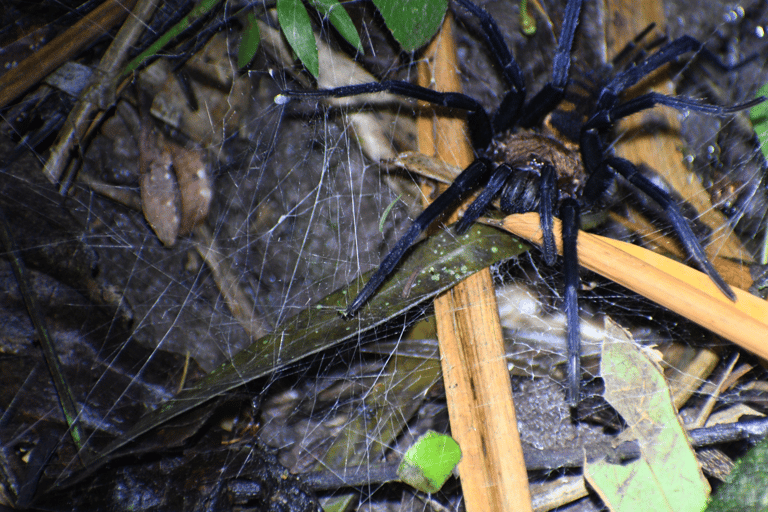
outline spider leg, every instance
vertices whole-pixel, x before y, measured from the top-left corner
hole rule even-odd
[[[726,283],[711,263],[693,232],[677,206],[665,192],[637,171],[634,165],[630,161],[616,157],[609,157],[604,164],[620,174],[641,191],[662,207],[668,219],[688,253],[695,262],[710,278],[726,296],[735,301],[736,297],[730,286]]]
[[[457,0],[457,2],[474,15],[480,21],[483,31],[492,53],[502,68],[502,72],[507,83],[514,89],[520,91],[524,91],[524,82],[521,70],[505,42],[496,22],[484,9],[467,0]]]
[[[484,35],[492,53],[501,67],[503,76],[510,88],[503,98],[499,106],[492,116],[492,124],[494,133],[498,133],[510,127],[517,119],[526,95],[525,85],[521,69],[506,44],[495,20],[483,9],[468,0],[456,0],[460,4],[477,18],[480,22]]]
[[[460,235],[465,233],[470,226],[485,212],[492,201],[504,186],[513,170],[513,169],[506,164],[501,164],[496,169],[491,176],[488,182],[482,191],[478,196],[469,206],[465,211],[462,217],[455,226],[456,233]]]
[[[752,61],[757,56],[752,56],[736,64],[730,66],[725,64],[719,59],[700,42],[691,36],[682,36],[666,44],[640,64],[629,68],[615,76],[602,90],[599,97],[596,110],[607,110],[614,106],[617,102],[618,95],[623,91],[632,86],[659,67],[673,60],[684,53],[697,52],[703,57],[725,72],[738,68]]]
[[[543,236],[543,240],[542,251],[546,265],[554,265],[557,255],[553,231],[553,217],[555,207],[558,201],[556,185],[556,171],[552,165],[545,164],[541,171],[541,177],[539,185],[539,203],[538,210],[540,217],[540,223]]]
[[[567,401],[573,408],[578,404],[581,373],[580,356],[581,350],[580,326],[578,300],[578,293],[579,281],[577,251],[577,237],[579,225],[580,214],[578,202],[572,198],[566,198],[562,203],[561,207],[564,277],[564,301],[567,324],[567,349],[568,353],[567,366]]]
[[[345,316],[353,316],[378,288],[394,269],[405,253],[422,232],[439,216],[470,190],[476,187],[487,173],[491,164],[485,159],[478,159],[468,166],[441,195],[436,198],[414,221],[406,232],[398,241],[381,263],[379,267],[345,311]]]
[[[563,98],[565,88],[568,82],[572,46],[575,33],[583,0],[569,0],[566,6],[563,23],[556,52],[553,61],[553,75],[551,80],[525,105],[520,122],[521,126],[527,128],[539,123],[546,115],[552,111]]]
[[[633,52],[638,48],[643,39],[655,28],[656,22],[652,22],[623,47],[611,60],[611,66],[614,68],[618,68],[619,64],[628,59]],[[642,52],[640,59],[646,56],[645,51],[641,47],[640,51]]]
[[[401,96],[424,101],[435,105],[464,110],[468,112],[468,119],[471,129],[474,146],[478,148],[485,148],[490,142],[493,135],[492,129],[488,114],[479,102],[471,97],[461,93],[436,91],[403,81],[386,80],[381,82],[373,82],[344,86],[328,89],[306,90],[286,90],[274,98],[275,103],[280,104],[286,103],[293,98],[301,98],[346,97],[369,93],[388,92]]]
[[[622,103],[611,109],[608,114],[611,123],[612,122],[643,110],[649,109],[658,104],[674,108],[678,110],[691,110],[700,112],[710,115],[724,115],[747,109],[766,101],[766,97],[762,96],[742,103],[731,106],[724,106],[707,104],[695,99],[676,96],[668,96],[660,93],[650,92]]]

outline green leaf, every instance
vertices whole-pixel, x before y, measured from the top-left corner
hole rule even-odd
[[[248,65],[255,55],[260,42],[260,33],[258,25],[258,20],[253,12],[247,12],[245,24],[238,50],[237,63],[238,70]]]
[[[319,73],[319,61],[318,52],[309,14],[301,0],[277,0],[276,7],[280,26],[286,39],[298,58],[313,76],[318,77]]]
[[[449,477],[461,458],[461,450],[457,442],[450,436],[438,433],[430,430],[417,440],[407,451],[398,469],[397,473],[402,481],[425,493],[434,493],[440,490]]]
[[[361,53],[364,51],[357,30],[348,13],[337,0],[312,0],[313,4],[321,14],[329,19],[330,23],[334,26],[341,36]]]
[[[643,351],[619,326],[614,326],[611,337],[604,341],[601,365],[601,375],[605,383],[605,398],[619,413],[629,426],[625,436],[636,438],[642,455],[639,459],[625,464],[616,464],[600,461],[585,464],[585,476],[612,512],[632,512],[643,510],[678,512],[700,512],[705,505],[709,490],[708,484],[701,471],[684,429],[679,420],[666,382],[659,366],[648,357],[649,350]]]
[[[761,150],[765,158],[768,160],[768,101],[764,101],[750,109],[750,119],[751,121],[760,145]],[[759,89],[757,96],[764,96],[768,97],[768,83]]]
[[[447,0],[372,0],[380,12],[393,36],[405,51],[414,51],[425,45],[437,32],[441,25],[447,9]]]
[[[340,313],[362,288],[372,273],[365,274],[348,287],[334,292],[292,319],[289,325],[282,326],[273,333],[261,338],[195,384],[142,418],[127,432],[98,454],[99,464],[108,461],[108,456],[140,435],[197,406],[228,391],[293,364],[309,356],[351,340],[357,340],[421,303],[454,286],[468,276],[497,262],[510,258],[528,250],[528,246],[509,235],[489,226],[475,225],[465,235],[457,236],[452,231],[444,231],[416,245],[368,303],[351,319],[344,318]]]

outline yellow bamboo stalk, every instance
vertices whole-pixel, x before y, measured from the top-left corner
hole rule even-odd
[[[436,299],[435,304],[437,327],[452,433],[462,449],[462,460],[459,469],[466,510],[470,512],[509,511],[532,511],[528,480],[517,425],[492,279],[489,269],[477,273]],[[464,120],[437,115],[430,109],[428,116],[419,118],[419,148],[421,153],[433,155],[464,169],[473,159],[473,153],[468,141]],[[445,91],[460,91],[455,50],[452,37],[452,21],[449,13],[440,33],[426,53],[431,58],[420,67],[419,82],[426,87],[434,80],[435,89]]]
[[[579,264],[622,285],[687,318],[759,356],[768,359],[768,302],[737,288],[733,289],[737,297],[735,302],[725,297],[707,275],[678,262],[634,245],[580,231],[578,238],[578,249]],[[535,243],[541,244],[541,235],[538,213],[507,216],[503,221],[487,221]],[[561,252],[560,221],[555,219],[555,238]]]

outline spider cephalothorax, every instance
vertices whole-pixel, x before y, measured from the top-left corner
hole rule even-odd
[[[568,197],[578,199],[587,177],[576,145],[567,141],[559,140],[547,132],[537,133],[527,130],[509,134],[504,137],[495,139],[487,151],[488,157],[496,166],[506,164],[515,169],[541,176],[541,170],[547,166],[552,166],[556,172],[556,188],[561,199]],[[522,208],[524,212],[535,210],[534,204],[526,201],[529,208]],[[502,202],[506,194],[502,190]],[[508,209],[502,204],[502,210]]]
[[[650,92],[622,101],[622,93],[662,66],[687,53],[697,53],[724,71],[734,69],[723,64],[699,42],[686,35],[660,46],[657,51],[619,71],[605,81],[588,102],[580,105],[586,117],[569,123],[566,137],[551,122],[557,113],[564,113],[573,41],[583,0],[568,0],[553,62],[552,79],[531,99],[526,102],[526,88],[520,67],[504,41],[502,35],[491,15],[468,0],[456,1],[479,20],[490,51],[497,61],[509,89],[496,109],[489,114],[475,98],[456,92],[438,92],[403,81],[384,81],[313,91],[286,91],[275,100],[281,104],[291,97],[338,97],[385,91],[443,106],[466,111],[477,159],[458,175],[451,185],[420,214],[384,259],[378,269],[346,310],[347,315],[354,315],[394,269],[409,247],[433,221],[476,188],[483,186],[483,190],[466,210],[456,229],[460,234],[480,217],[498,196],[503,211],[514,213],[539,212],[543,239],[542,249],[546,263],[554,264],[556,256],[552,217],[557,216],[562,220],[564,292],[564,307],[567,319],[568,369],[568,394],[571,405],[578,403],[580,378],[579,366],[580,340],[577,293],[579,283],[576,244],[581,209],[597,206],[616,178],[621,177],[661,206],[693,262],[706,273],[725,295],[735,300],[735,295],[709,261],[693,232],[670,195],[641,174],[633,163],[616,156],[604,140],[616,122],[623,118],[658,105],[719,115],[731,113],[765,101],[763,97],[731,107],[709,105],[693,99]],[[574,116],[566,114],[558,117],[574,120]]]

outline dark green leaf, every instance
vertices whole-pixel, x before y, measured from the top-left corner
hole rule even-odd
[[[405,51],[414,51],[425,45],[436,33],[441,25],[447,9],[447,0],[372,0],[382,15],[389,30]]]
[[[753,448],[743,457],[739,460],[736,466],[731,472],[726,482],[717,492],[704,512],[732,512],[752,510],[765,510],[768,505],[768,474],[765,473],[768,466],[768,440],[763,440]]]
[[[363,49],[357,30],[348,13],[337,0],[312,0],[312,2],[320,13],[324,16],[328,18],[330,22],[344,39],[362,53]]]
[[[759,104],[751,108],[750,113],[750,118],[760,145],[761,150],[765,158],[768,159],[768,101]],[[759,89],[758,96],[768,96],[768,83]]]
[[[239,70],[248,65],[255,55],[260,42],[260,33],[256,16],[252,12],[248,12],[246,16],[246,25],[243,32],[238,50],[237,65]]]
[[[295,363],[308,356],[360,337],[423,302],[452,287],[468,276],[492,264],[519,254],[528,248],[514,237],[488,226],[476,225],[465,235],[457,237],[450,231],[444,231],[418,244],[367,305],[353,319],[345,319],[340,313],[363,286],[370,274],[365,275],[346,288],[333,293],[292,319],[290,324],[258,340],[235,356],[232,361],[221,366],[196,383],[195,387],[185,390],[144,417],[123,436],[117,439],[98,456],[105,463],[108,455],[140,435],[197,406],[230,390]]]
[[[319,61],[318,52],[309,14],[301,0],[278,0],[276,5],[279,23],[286,39],[298,58],[313,76],[318,77],[319,73]]]

